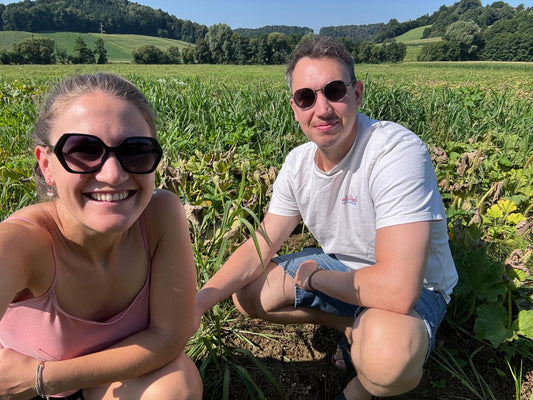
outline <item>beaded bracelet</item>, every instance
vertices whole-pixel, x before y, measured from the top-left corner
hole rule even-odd
[[[322,270],[321,268],[317,267],[310,275],[307,281],[307,284],[312,291],[316,291],[316,290],[313,286],[311,281],[314,274]]]
[[[35,382],[34,389],[39,397],[43,398],[48,400],[50,398],[48,396],[44,395],[42,388],[42,380],[43,370],[45,366],[45,361],[41,360],[38,360],[36,370],[36,377]]]

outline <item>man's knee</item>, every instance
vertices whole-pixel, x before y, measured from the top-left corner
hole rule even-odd
[[[375,346],[371,346],[373,350],[354,350],[359,352],[358,357],[352,351],[352,357],[354,357],[354,364],[358,373],[359,380],[368,391],[378,396],[388,396],[399,395],[411,391],[417,387],[422,377],[423,369],[423,360],[417,356],[409,353],[405,349],[390,343],[378,342]]]
[[[294,287],[292,279],[274,262],[270,262],[266,268],[266,271],[255,280],[238,290],[232,297],[234,303],[239,312],[248,317],[264,319],[268,319],[269,313],[274,312],[289,304],[294,304]]]
[[[232,294],[232,297],[234,304],[239,312],[243,315],[250,318],[259,318],[264,314],[264,310],[262,313],[262,307],[259,299],[259,295],[256,290],[250,290],[249,285]]]
[[[380,396],[398,395],[413,390],[419,383],[422,377],[424,363],[428,345],[427,334],[422,321],[413,324],[411,319],[405,324],[401,316],[391,316],[394,323],[392,325],[384,324],[374,317],[383,317],[377,313],[373,315],[369,313],[365,322],[359,327],[354,326],[352,352],[352,357],[361,383],[371,393]],[[395,317],[399,317],[395,322]]]

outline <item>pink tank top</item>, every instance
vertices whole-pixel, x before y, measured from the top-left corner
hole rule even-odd
[[[102,350],[115,344],[123,339],[147,328],[149,324],[149,290],[151,265],[149,263],[147,276],[143,287],[126,309],[104,322],[97,322],[78,318],[68,314],[61,309],[57,302],[54,289],[57,279],[57,263],[56,261],[54,279],[50,288],[41,296],[11,303],[0,321],[0,347],[9,348],[31,357],[49,361],[68,359]],[[145,249],[150,261],[150,255],[144,219],[141,215],[140,222]],[[34,225],[40,226],[31,221],[24,220]]]

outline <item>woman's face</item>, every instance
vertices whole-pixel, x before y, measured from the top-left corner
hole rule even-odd
[[[110,152],[99,171],[86,174],[69,173],[60,163],[56,155],[46,147],[37,146],[36,155],[47,183],[56,186],[58,214],[64,227],[70,223],[75,230],[80,226],[92,231],[106,233],[125,231],[134,223],[149,203],[155,184],[155,173],[143,174],[130,173],[124,170],[114,152]],[[111,96],[99,90],[73,99],[57,118],[53,124],[50,136],[50,144],[55,145],[61,136],[67,133],[76,133],[97,136],[108,146],[117,146],[126,138],[132,136],[152,136],[149,126],[137,107],[128,101]]]

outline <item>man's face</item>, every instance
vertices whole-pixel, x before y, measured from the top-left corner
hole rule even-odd
[[[305,135],[318,146],[320,153],[332,163],[337,163],[349,150],[355,139],[357,131],[357,111],[362,101],[363,86],[361,81],[350,85],[351,78],[349,73],[343,64],[332,58],[315,58],[303,57],[296,65],[292,75],[292,94],[303,88],[309,88],[316,91],[316,100],[310,108],[302,109],[297,105],[292,97],[290,101],[296,121],[300,123],[301,128]],[[328,100],[323,91],[324,86],[330,82],[340,80],[346,84],[346,95],[338,101]]]

